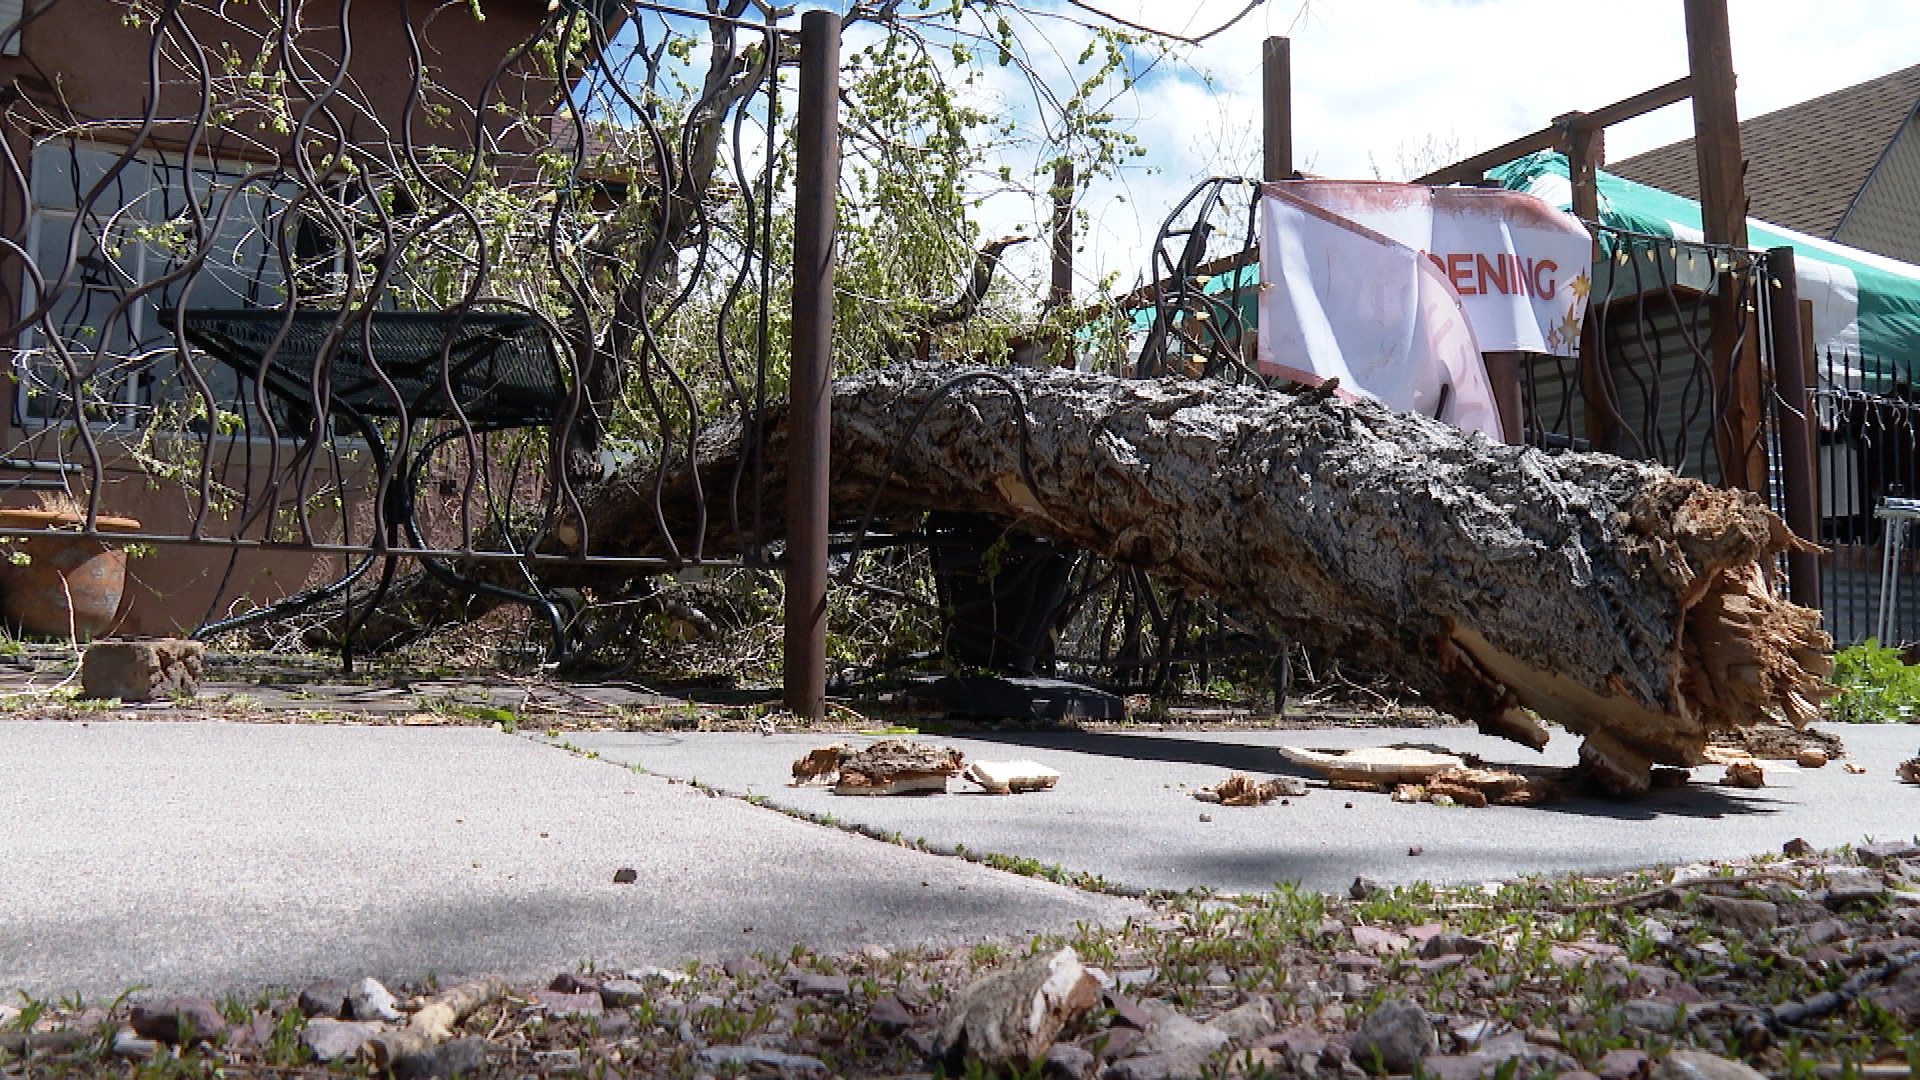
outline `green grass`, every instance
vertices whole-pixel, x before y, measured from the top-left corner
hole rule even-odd
[[[1920,714],[1920,668],[1903,663],[1901,650],[1880,645],[1876,639],[1869,640],[1836,653],[1832,681],[1841,691],[1829,704],[1830,718],[1837,722],[1860,723],[1905,722]]]

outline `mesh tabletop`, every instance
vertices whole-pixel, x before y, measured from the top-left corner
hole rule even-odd
[[[251,379],[264,368],[267,389],[291,403],[312,410],[316,382],[324,382],[333,402],[370,417],[399,417],[402,404],[408,419],[451,419],[463,414],[473,427],[493,429],[550,424],[561,416],[569,396],[550,336],[540,319],[517,313],[376,312],[350,318],[341,326],[338,311],[301,310],[291,314],[273,309],[201,310],[184,312],[184,329],[189,342]]]

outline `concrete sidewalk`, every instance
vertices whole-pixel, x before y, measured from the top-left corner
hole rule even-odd
[[[693,777],[729,792],[760,795],[778,805],[968,850],[1028,857],[1135,887],[1259,891],[1289,880],[1320,890],[1343,890],[1360,874],[1391,882],[1471,882],[1568,871],[1609,871],[1773,851],[1796,836],[1822,847],[1877,839],[1911,838],[1920,830],[1920,787],[1899,783],[1892,768],[1920,751],[1920,726],[1832,726],[1868,774],[1848,774],[1838,762],[1814,771],[1769,762],[1769,786],[1754,791],[1719,787],[1720,766],[1697,768],[1695,784],[1624,803],[1582,797],[1537,808],[1493,807],[1478,810],[1394,803],[1386,796],[1315,788],[1308,796],[1259,808],[1216,807],[1192,799],[1191,790],[1237,772],[1307,775],[1274,752],[1279,745],[1350,747],[1410,742],[1478,753],[1493,762],[1572,765],[1578,740],[1559,732],[1542,755],[1467,728],[1272,730],[1163,734],[1018,733],[998,738],[926,738],[984,759],[1033,758],[1064,774],[1055,791],[991,797],[960,781],[946,797],[843,798],[822,787],[788,787],[790,763],[808,749],[833,741],[872,741],[808,735],[586,733],[568,738],[607,757],[675,777]]]
[[[0,721],[0,993],[114,995],[138,983],[169,991],[244,991],[326,977],[445,978],[492,972],[538,980],[583,964],[675,964],[806,944],[823,949],[953,943],[1071,929],[1075,921],[1119,920],[1144,909],[1134,902],[1076,891],[866,839],[488,729],[186,723]],[[613,884],[618,868],[635,867],[636,884]]]

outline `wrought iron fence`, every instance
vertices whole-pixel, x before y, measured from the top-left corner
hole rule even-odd
[[[1660,463],[1681,474],[1719,485],[1746,471],[1778,478],[1777,436],[1771,410],[1760,413],[1746,432],[1731,421],[1737,382],[1750,377],[1769,390],[1773,385],[1768,347],[1760,316],[1768,254],[1589,224],[1598,249],[1579,355],[1568,357],[1529,355],[1521,367],[1525,442],[1550,450],[1597,450]],[[1778,505],[1779,483],[1769,485]],[[1726,331],[1716,339],[1715,323]]]
[[[1889,502],[1920,497],[1920,393],[1916,393],[1908,363],[1828,349],[1818,357],[1812,391],[1817,432],[1820,544],[1827,549],[1820,565],[1826,626],[1839,645],[1855,644],[1874,636],[1891,645],[1920,640],[1920,590],[1911,535],[1889,565],[1890,520],[1880,512]]]
[[[723,0],[698,16],[643,0],[475,5],[219,4],[169,0],[49,0],[1,32],[61,85],[16,76],[3,100],[5,173],[0,179],[0,347],[15,382],[3,468],[15,487],[58,488],[75,502],[85,532],[104,514],[137,512],[143,526],[115,540],[217,555],[199,587],[158,590],[176,621],[219,629],[286,612],[250,598],[267,583],[234,567],[277,551],[329,557],[320,595],[346,597],[373,564],[402,555],[486,593],[531,603],[559,627],[568,614],[533,585],[533,563],[606,561],[579,503],[584,486],[628,462],[682,462],[716,423],[750,425],[785,387],[787,260],[779,240],[791,200],[791,38],[744,0]],[[657,503],[658,551],[626,560],[636,570],[770,562],[759,461],[751,455],[721,490],[690,485],[697,505],[672,515]],[[717,551],[705,523],[725,522],[732,541]],[[184,594],[202,616],[180,614]]]

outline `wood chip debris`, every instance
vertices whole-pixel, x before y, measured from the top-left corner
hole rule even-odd
[[[1466,767],[1468,763],[1460,756],[1427,748],[1401,745],[1385,747],[1364,747],[1346,750],[1329,750],[1282,746],[1276,749],[1286,760],[1312,769],[1326,777],[1333,788],[1347,790],[1390,791],[1398,784],[1419,783],[1436,774]]]
[[[1206,802],[1229,806],[1261,806],[1281,797],[1296,797],[1308,794],[1305,782],[1295,777],[1280,777],[1265,781],[1258,781],[1245,774],[1235,773],[1216,784],[1199,788],[1192,793],[1194,798]]]
[[[901,739],[884,739],[861,748],[840,743],[815,749],[793,763],[792,770],[796,787],[818,779],[833,778],[835,795],[896,795],[946,792],[948,779],[962,771],[964,755],[959,749],[932,746]]]
[[[975,760],[967,766],[963,776],[993,794],[1023,793],[1051,789],[1056,785],[1061,775],[1058,771],[1036,762],[1025,759],[1012,761],[993,761]]]
[[[1559,796],[1562,783],[1556,771],[1522,771],[1494,768],[1463,767],[1435,774],[1418,783],[1399,784],[1392,790],[1395,802],[1428,802],[1436,805],[1481,808],[1491,805],[1528,806],[1551,801]]]

